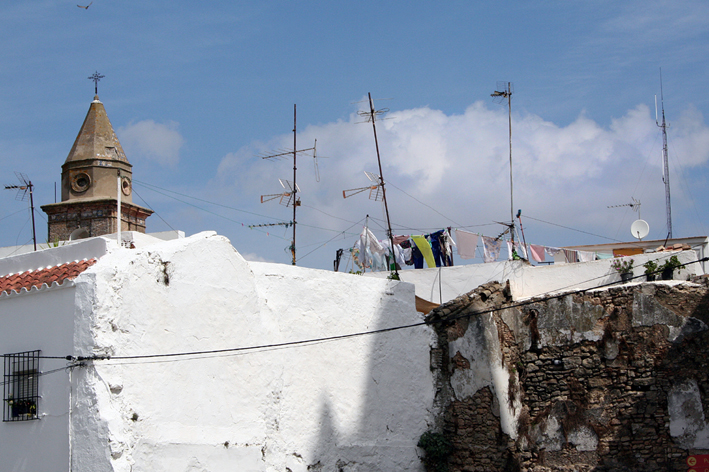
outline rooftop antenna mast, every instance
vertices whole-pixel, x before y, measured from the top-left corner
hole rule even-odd
[[[496,103],[501,103],[507,98],[508,110],[509,138],[509,156],[510,178],[510,204],[511,238],[514,248],[514,241],[515,233],[514,228],[515,224],[514,219],[513,188],[512,157],[512,138],[511,115],[511,98],[513,91],[513,84],[510,82],[506,82],[502,81],[497,83],[497,90],[491,94],[491,95]]]
[[[663,157],[663,180],[665,187],[666,215],[667,217],[667,239],[672,238],[671,198],[670,197],[670,185],[668,159],[668,155],[667,136],[666,129],[669,125],[666,124],[664,108],[664,103],[661,68],[660,69],[661,95],[661,103],[662,119],[661,124],[658,120],[657,109],[657,100],[655,95],[656,121],[657,126],[662,129],[663,145],[662,153]]]
[[[639,211],[641,204],[641,202],[633,197],[631,197],[632,202],[630,203],[623,204],[610,206],[607,206],[607,208],[615,208],[626,207],[630,207],[633,211],[638,212],[638,218],[640,218],[640,214]]]
[[[313,150],[313,157],[315,161],[316,173],[316,177],[319,182],[319,171],[317,165],[317,161],[316,148],[317,140],[312,148],[297,150],[297,136],[296,132],[297,126],[297,113],[296,104],[294,104],[293,125],[293,151],[286,151],[261,157],[264,159],[270,159],[282,157],[289,155],[293,155],[293,181],[279,179],[280,183],[286,191],[280,194],[265,195],[261,196],[261,202],[263,203],[280,197],[280,202],[286,206],[293,206],[293,220],[292,218],[293,234],[290,249],[292,256],[292,265],[296,266],[296,211],[298,206],[300,206],[300,200],[297,195],[300,190],[296,183],[297,167],[297,154]]]
[[[8,185],[4,187],[7,190],[17,189],[16,200],[21,201],[26,201],[28,192],[30,197],[30,204],[32,224],[34,251],[38,250],[37,249],[35,225],[33,197],[33,185],[26,175],[15,171],[15,174],[22,185]]]
[[[371,93],[368,93],[368,99],[370,108],[368,112],[363,110],[358,112],[359,115],[365,117],[367,121],[372,123],[378,162],[379,170],[379,188],[381,191],[381,196],[384,204],[387,221],[387,229],[390,242],[393,261],[394,272],[398,281],[399,276],[397,266],[392,232],[385,188],[385,182],[383,178],[382,167],[375,122],[376,122],[376,116],[387,112],[389,109],[375,110],[373,106],[373,101],[371,97]],[[367,175],[371,179],[371,176]]]

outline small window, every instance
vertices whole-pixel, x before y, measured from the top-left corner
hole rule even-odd
[[[38,386],[40,350],[4,355],[4,368],[3,421],[23,421],[37,419],[39,394]]]

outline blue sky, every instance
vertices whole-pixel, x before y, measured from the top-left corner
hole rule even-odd
[[[660,91],[659,71],[662,66],[669,141],[674,236],[707,235],[707,185],[709,146],[707,83],[709,60],[709,3],[697,1],[398,2],[212,2],[95,0],[88,9],[77,8],[76,1],[3,1],[0,10],[0,184],[15,184],[14,170],[28,175],[36,186],[35,205],[54,202],[54,186],[93,97],[93,83],[86,78],[96,70],[105,75],[98,92],[134,169],[135,202],[157,210],[148,221],[148,232],[176,228],[189,234],[212,229],[226,236],[249,259],[289,263],[290,229],[250,230],[249,225],[291,220],[291,210],[274,201],[260,204],[260,195],[280,192],[279,178],[292,179],[292,160],[264,161],[258,156],[292,147],[293,105],[298,104],[298,148],[318,147],[320,180],[316,182],[312,157],[297,160],[302,206],[298,211],[298,265],[330,269],[336,249],[351,247],[368,213],[374,233],[384,239],[382,207],[363,194],[343,200],[342,190],[367,185],[363,171],[377,172],[372,129],[355,114],[370,91],[378,107],[391,109],[378,131],[393,227],[398,234],[422,234],[448,225],[495,236],[510,210],[506,106],[494,103],[490,96],[499,81],[513,81],[512,112],[515,207],[521,209],[527,242],[555,246],[629,240],[629,225],[638,216],[628,209],[606,207],[641,200],[640,216],[650,223],[650,239],[665,237],[664,187],[661,178],[661,134],[655,123],[654,98]],[[0,201],[0,246],[27,243],[31,238],[27,207],[6,190]],[[46,241],[46,220],[37,212],[38,240]]]

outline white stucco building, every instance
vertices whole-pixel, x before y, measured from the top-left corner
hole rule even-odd
[[[104,237],[82,240],[69,245],[0,260],[0,287],[16,287],[0,293],[0,348],[3,354],[30,353],[30,366],[20,371],[17,362],[6,367],[4,389],[4,421],[0,426],[0,456],[3,471],[198,471],[423,470],[415,443],[433,421],[434,384],[427,360],[434,339],[431,328],[423,326],[365,335],[359,334],[423,321],[415,309],[412,284],[282,265],[246,262],[225,238],[206,232],[187,238],[163,241],[136,234],[136,249],[127,249]],[[30,398],[24,406],[8,404],[15,394]],[[63,357],[100,356],[95,360],[67,360]],[[353,334],[346,338],[322,339]]]

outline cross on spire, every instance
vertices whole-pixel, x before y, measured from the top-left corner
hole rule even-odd
[[[98,95],[97,89],[97,85],[100,80],[100,79],[106,77],[103,75],[101,75],[96,71],[93,75],[88,77],[88,79],[93,80],[95,84],[95,95]]]

